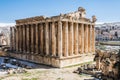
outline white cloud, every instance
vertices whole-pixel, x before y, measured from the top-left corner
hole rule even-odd
[[[15,26],[15,23],[0,23],[0,27],[4,27],[11,26]]]

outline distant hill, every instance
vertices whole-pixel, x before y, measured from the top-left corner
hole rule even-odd
[[[14,26],[16,24],[14,23],[0,23],[0,27],[7,27]]]
[[[104,23],[96,24],[96,27],[110,27],[114,26],[118,27],[116,26],[120,27],[120,22],[113,22],[109,23]]]

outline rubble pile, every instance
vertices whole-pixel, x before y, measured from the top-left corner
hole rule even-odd
[[[9,58],[8,57],[4,58],[6,57],[0,57],[0,75],[13,74],[25,73],[28,71],[25,69],[30,69],[33,67],[28,64],[22,62],[18,60]]]
[[[73,72],[76,73],[80,74],[82,73],[89,74],[97,78],[104,80],[120,80],[120,49],[119,52],[113,51],[100,50],[96,50],[96,54],[94,58],[95,63],[93,64],[86,64],[82,65],[75,71]]]
[[[96,69],[102,72],[102,76],[109,78],[111,78],[115,80],[116,80],[120,79],[120,72],[119,74],[120,70],[120,51],[118,52],[110,51],[96,50],[96,55],[94,59],[94,60],[96,63]]]

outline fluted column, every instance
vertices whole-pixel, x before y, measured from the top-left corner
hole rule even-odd
[[[25,45],[25,52],[27,52],[27,25],[24,26],[24,30],[25,36],[23,37],[25,37],[24,41]]]
[[[13,50],[13,31],[11,26],[10,29],[10,49]]]
[[[36,38],[36,54],[40,53],[39,52],[38,43],[38,33],[39,27],[38,29],[38,25],[37,23],[35,28],[36,30],[36,34],[35,32],[36,36],[35,34]]]
[[[88,52],[91,53],[91,38],[92,40],[91,35],[91,27],[93,26],[89,25],[89,26],[88,30],[89,28],[88,33],[89,31],[88,36],[89,34],[88,39],[89,40],[88,43],[89,47],[88,48]]]
[[[23,25],[21,25],[21,52],[23,52]]]
[[[78,53],[78,23],[75,23],[74,30],[74,51],[77,56]]]
[[[25,26],[23,26],[23,43],[22,48],[23,46],[23,52],[25,52]]]
[[[90,52],[92,52],[92,25],[90,25]]]
[[[84,39],[85,41],[84,44],[85,44],[84,47],[85,49],[84,50],[86,54],[88,51],[88,27],[86,23],[85,28],[84,32],[85,31],[84,33],[85,34],[84,37],[85,35]]]
[[[18,51],[20,51],[20,29],[19,31],[20,27],[19,25],[17,29],[18,33],[18,41],[17,39],[18,43]]]
[[[92,48],[93,50],[91,51],[95,52],[95,28],[93,24],[92,29],[92,45],[93,43]]]
[[[56,54],[56,41],[55,28],[55,22],[52,22],[52,56],[55,56]]]
[[[33,55],[34,45],[34,33],[33,35],[34,32],[33,25],[31,25],[31,52]]]
[[[14,26],[14,47],[13,45],[15,52],[16,50],[16,28]]]
[[[68,22],[65,22],[64,31],[64,56],[67,57],[68,55]]]
[[[58,55],[61,59],[62,55],[62,22],[60,21],[58,21]]]
[[[86,53],[88,53],[88,24],[86,24]]]
[[[18,33],[19,35],[18,30],[18,26],[16,26],[16,51],[18,51],[18,38],[19,36]]]
[[[21,36],[22,38],[21,33],[21,26],[19,26],[19,37],[20,35],[19,40],[19,50],[21,53],[22,48],[21,50]]]
[[[33,24],[33,53],[36,54],[36,24]]]
[[[69,51],[71,57],[73,55],[74,45],[74,40],[73,27],[73,22],[70,22],[70,26],[69,37]]]
[[[45,41],[46,51],[46,55],[49,55],[49,26],[47,21],[45,24]]]
[[[84,24],[81,24],[81,53],[84,53]]]
[[[44,37],[43,32],[43,23],[41,23],[40,26],[40,54],[43,54],[43,35]]]
[[[81,54],[81,49],[82,45],[81,40],[82,42],[81,37],[82,39],[81,28],[82,30],[80,23],[78,26],[78,32],[79,30],[78,35],[78,39],[79,37],[78,42],[78,51],[80,52],[77,52]]]
[[[29,39],[30,37],[29,36],[29,31],[30,33],[29,29],[30,31],[29,25],[26,26],[27,34],[27,53],[31,52],[30,51],[30,46],[29,41],[30,43]]]

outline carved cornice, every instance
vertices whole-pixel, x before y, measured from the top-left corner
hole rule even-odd
[[[28,18],[16,20],[16,24],[21,24],[21,23],[25,24],[25,23],[38,21],[45,20],[47,18],[43,16],[38,16],[34,17]]]
[[[84,16],[84,14],[81,13],[85,12],[85,9],[81,7],[80,8],[79,6],[78,11],[73,12],[65,14],[61,14],[57,16],[48,17],[40,16],[39,16],[28,18],[16,20],[16,24],[19,24],[17,25],[22,24],[35,23],[40,21],[41,22],[47,22],[45,21],[50,22],[61,20],[60,21],[64,20],[75,21],[80,21],[92,23],[95,23],[97,19],[96,18],[95,16],[92,16],[92,20],[89,19]],[[82,14],[83,16],[81,16]]]

